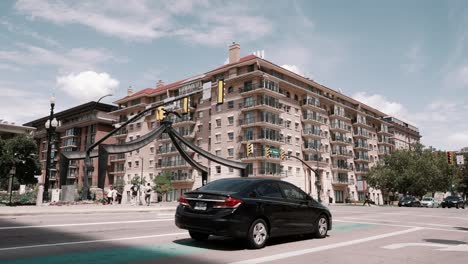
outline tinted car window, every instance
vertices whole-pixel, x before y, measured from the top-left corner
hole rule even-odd
[[[221,179],[223,180],[218,180],[210,183],[198,189],[200,191],[216,191],[232,193],[236,193],[244,190],[249,187],[248,186],[252,184],[252,182],[240,179]]]
[[[272,182],[267,182],[265,183],[261,183],[256,189],[257,194],[262,197],[277,198],[282,198],[282,195],[278,185],[276,183]]]
[[[282,183],[280,183],[281,188],[284,194],[288,199],[305,200],[307,195],[298,188],[290,184]]]

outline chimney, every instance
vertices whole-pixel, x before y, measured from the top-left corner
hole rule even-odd
[[[132,86],[129,86],[127,90],[127,96],[131,96],[133,93],[133,91]]]
[[[240,44],[233,42],[232,45],[229,46],[229,64],[234,63],[235,63],[239,62],[240,58]]]
[[[159,80],[156,85],[156,88],[159,88],[166,85],[165,84],[162,80]]]

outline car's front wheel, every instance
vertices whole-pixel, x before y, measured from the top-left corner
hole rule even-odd
[[[255,249],[259,249],[264,247],[269,236],[268,232],[268,228],[266,222],[262,219],[256,219],[251,225],[248,232],[248,236],[247,237],[250,248]]]
[[[318,238],[322,238],[326,237],[328,230],[328,219],[325,215],[321,214],[319,218],[316,225],[316,231],[315,236]]]
[[[192,239],[199,241],[203,241],[207,240],[210,234],[198,232],[190,230],[189,231],[189,235],[190,235]]]

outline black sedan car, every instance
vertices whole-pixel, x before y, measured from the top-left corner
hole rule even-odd
[[[257,249],[264,247],[270,237],[301,234],[312,234],[318,238],[324,238],[332,227],[332,215],[326,207],[316,201],[300,189],[292,184],[279,180],[260,178],[228,178],[214,181],[196,190],[185,193],[179,200],[180,204],[177,208],[175,218],[175,224],[180,228],[189,230],[190,237],[196,240],[206,240],[211,235],[223,236],[247,239],[249,247]]]
[[[447,208],[456,207],[458,210],[458,208],[462,208],[465,209],[465,202],[462,197],[456,196],[448,196],[443,200],[441,204],[442,208],[449,207]]]
[[[421,207],[421,205],[420,200],[413,196],[404,196],[399,200],[398,205],[399,207],[403,206],[408,207]]]

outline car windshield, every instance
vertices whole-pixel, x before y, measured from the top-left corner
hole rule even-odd
[[[421,200],[423,201],[430,201],[433,199],[429,197],[426,197]]]
[[[460,198],[456,196],[449,196],[445,198],[447,199],[445,200],[452,201],[457,200]]]
[[[214,191],[232,193],[236,193],[246,189],[246,187],[252,184],[252,182],[247,180],[239,179],[224,179],[220,180],[214,181],[198,189],[198,191]]]
[[[413,200],[413,197],[404,197],[400,200],[403,201],[409,201]]]

